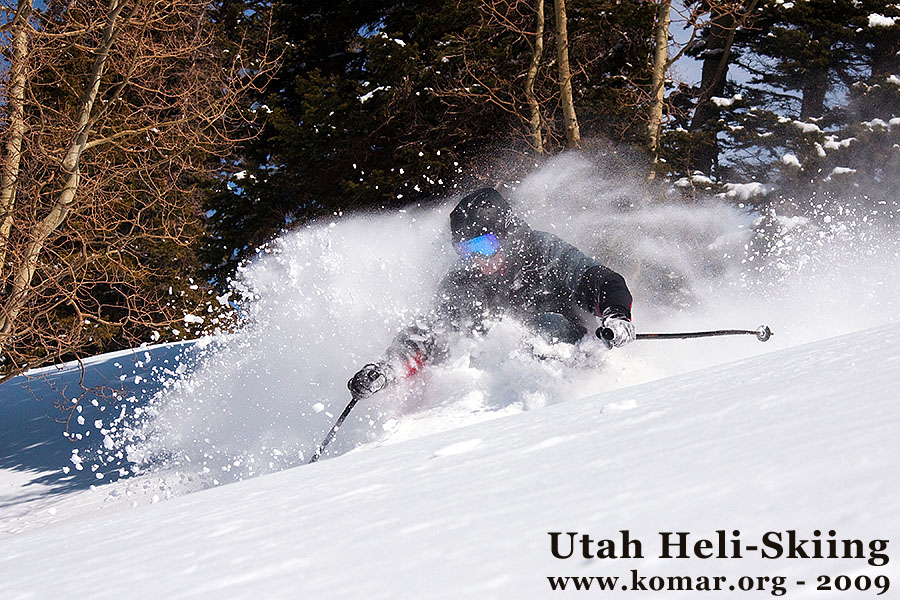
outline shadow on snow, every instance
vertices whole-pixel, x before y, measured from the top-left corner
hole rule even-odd
[[[129,412],[145,403],[157,393],[185,359],[195,343],[186,342],[117,352],[90,359],[80,365],[76,362],[36,370],[9,380],[0,386],[0,469],[33,473],[34,477],[24,488],[37,484],[49,487],[44,493],[59,494],[118,479],[128,464],[122,452],[103,462],[97,460],[105,437],[127,407]]]

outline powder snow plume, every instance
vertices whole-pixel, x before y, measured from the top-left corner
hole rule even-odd
[[[478,338],[457,336],[448,361],[358,405],[329,449],[331,457],[370,444],[392,443],[437,431],[581,397],[896,320],[900,295],[900,247],[892,213],[822,201],[803,210],[778,206],[760,212],[716,198],[688,203],[643,201],[644,188],[623,174],[612,174],[577,154],[556,158],[520,182],[500,189],[535,228],[552,231],[623,274],[635,294],[634,319],[639,332],[771,326],[776,335],[765,345],[752,336],[683,341],[641,341],[609,353],[596,339],[587,338],[576,346],[548,346],[513,321],[502,321]],[[121,432],[107,452],[126,452],[136,471],[188,472],[209,486],[304,463],[349,400],[346,381],[361,365],[381,359],[396,330],[427,309],[438,280],[454,260],[446,218],[459,194],[437,208],[341,218],[292,231],[271,243],[238,273],[234,283],[246,324],[236,333],[210,343],[190,371],[164,382],[164,388],[147,405],[123,415]]]

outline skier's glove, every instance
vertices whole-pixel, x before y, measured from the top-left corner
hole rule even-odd
[[[633,323],[627,318],[625,314],[612,307],[604,311],[601,322],[601,339],[608,349],[615,347],[620,347],[636,339],[635,329]]]
[[[348,388],[355,398],[364,399],[369,397],[384,388],[388,382],[388,374],[387,369],[384,365],[372,363],[366,365],[348,381]]]

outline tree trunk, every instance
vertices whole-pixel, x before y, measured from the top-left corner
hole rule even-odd
[[[7,100],[9,112],[8,137],[2,162],[2,173],[0,173],[0,236],[0,275],[4,272],[9,239],[13,223],[13,211],[21,162],[22,143],[26,129],[24,104],[28,54],[28,38],[32,8],[32,0],[19,2],[12,29],[12,56],[9,67],[9,95]]]
[[[694,169],[710,174],[718,161],[718,146],[716,142],[715,122],[718,116],[718,109],[710,98],[723,95],[726,81],[731,49],[735,29],[737,25],[734,10],[725,5],[716,3],[712,7],[712,15],[710,23],[710,30],[703,56],[700,91],[697,105],[691,125],[691,131],[698,132],[707,136],[700,140],[694,153],[692,164]]]
[[[538,154],[544,153],[541,122],[540,107],[534,91],[534,85],[540,63],[542,58],[544,43],[543,39],[545,23],[544,6],[544,0],[536,0],[536,30],[531,63],[527,74],[525,94],[529,108],[529,136],[531,140],[531,145]]]
[[[655,178],[658,161],[663,111],[665,99],[665,79],[667,67],[668,55],[669,24],[670,20],[671,0],[659,0],[659,5],[654,34],[655,40],[655,50],[652,68],[651,85],[651,102],[648,128],[652,164],[649,179],[651,180]]]
[[[802,120],[821,117],[824,112],[825,104],[825,99],[828,87],[828,70],[824,68],[819,69],[810,69],[803,83],[801,108],[800,119]]]
[[[571,80],[571,73],[569,64],[567,24],[565,0],[555,0],[556,33],[558,68],[562,107],[565,125],[567,143],[568,147],[579,147],[581,142],[579,128],[574,104]]]
[[[900,72],[900,35],[895,28],[883,32],[879,31],[873,41],[873,47],[870,60],[871,64],[871,75],[873,79],[882,78],[887,78]]]

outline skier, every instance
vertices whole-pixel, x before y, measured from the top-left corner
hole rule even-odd
[[[452,331],[482,331],[486,320],[503,314],[518,318],[551,342],[576,343],[590,330],[581,322],[590,314],[599,317],[609,339],[602,339],[608,348],[621,346],[636,339],[631,317],[632,296],[622,276],[586,256],[576,248],[550,233],[533,230],[513,212],[502,196],[494,188],[482,188],[464,197],[449,215],[453,245],[459,256],[459,261],[440,283],[435,305],[430,313],[398,333],[382,361],[365,365],[347,384],[355,398],[366,398],[397,380],[413,375],[427,363],[439,362],[446,354],[446,334]]]

